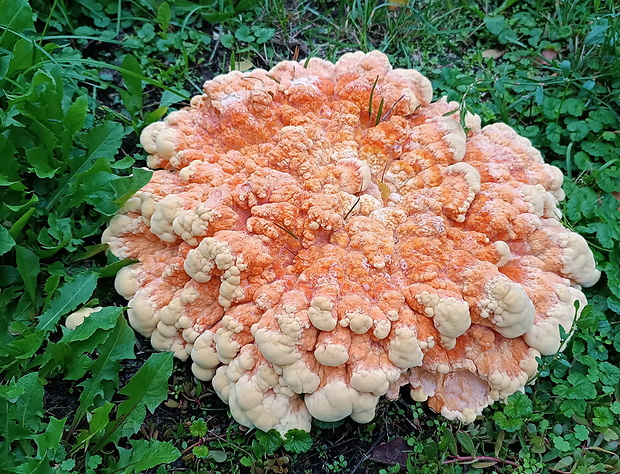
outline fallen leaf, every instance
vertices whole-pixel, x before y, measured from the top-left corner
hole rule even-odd
[[[558,55],[557,51],[553,49],[546,49],[541,52],[541,55],[533,59],[535,63],[540,66],[547,66],[552,61],[556,59]]]
[[[547,61],[551,61],[555,59],[557,57],[558,53],[556,50],[550,49],[546,49],[542,51],[542,55]]]
[[[235,70],[243,72],[250,70],[255,68],[255,66],[252,62],[244,60],[242,61],[235,62]]]
[[[506,51],[493,49],[489,49],[482,52],[482,57],[485,58],[490,58],[497,59],[501,57],[505,52]]]
[[[409,3],[409,0],[389,0],[388,5],[388,9],[393,11],[394,10],[399,9],[405,6]]]
[[[407,451],[409,448],[406,442],[403,438],[399,437],[378,446],[372,451],[370,459],[373,461],[389,465],[394,465],[399,464],[402,466],[406,465],[408,455]]]

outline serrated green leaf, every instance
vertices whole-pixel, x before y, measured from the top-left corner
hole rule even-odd
[[[107,158],[111,160],[118,150],[124,135],[124,130],[121,123],[107,121],[95,127],[82,137],[82,141],[87,145],[88,149],[87,153],[88,161],[94,162],[101,158]],[[84,165],[81,168],[78,172],[83,171]]]
[[[65,459],[60,465],[61,469],[65,470],[66,471],[72,471],[74,468],[76,464],[75,460],[73,459]]]
[[[168,381],[172,372],[172,361],[173,353],[169,352],[152,354],[140,369],[118,393],[128,398],[120,404],[117,411],[117,420],[106,432],[107,440],[117,441],[121,436],[130,436],[138,431],[146,416],[146,409],[152,413],[168,396]]]
[[[33,66],[33,63],[39,59],[39,51],[34,49],[33,42],[29,39],[21,38],[16,41],[13,47],[13,54],[9,64],[9,68],[6,74],[9,77],[15,77],[21,72]]]
[[[114,329],[107,338],[104,344],[98,347],[99,356],[90,366],[91,377],[78,385],[84,388],[79,398],[79,405],[73,421],[72,426],[76,426],[84,417],[95,401],[97,399],[109,400],[119,383],[120,360],[135,358],[133,350],[135,342],[135,336],[132,329],[128,325],[124,317],[120,316]]]
[[[564,400],[560,406],[560,409],[563,414],[568,417],[572,416],[576,414],[581,414],[585,412],[587,404],[584,400],[578,399],[580,400]]]
[[[94,455],[88,456],[88,452],[87,454],[87,460],[86,464],[89,468],[94,469],[101,465],[102,461],[102,457],[98,455]]]
[[[36,328],[42,331],[49,331],[54,330],[60,318],[77,308],[81,304],[85,303],[92,295],[96,286],[98,275],[90,272],[77,275],[64,283],[56,293],[50,304],[48,309],[38,318],[39,322]]]
[[[200,418],[192,422],[190,426],[190,433],[192,436],[199,437],[205,436],[207,432],[207,425],[204,419]]]
[[[257,430],[255,435],[261,446],[264,451],[264,453],[268,455],[273,454],[276,450],[282,446],[283,442],[281,435],[274,429],[273,429],[268,432],[264,432],[260,430]]]
[[[192,452],[197,458],[201,459],[205,459],[209,457],[209,449],[207,446],[201,445],[199,446],[195,446],[192,450]]]
[[[152,354],[134,376],[130,380],[125,387],[119,390],[119,394],[125,395],[129,398],[122,403],[118,410],[119,414],[129,413],[132,407],[143,405],[151,412],[167,398],[168,390],[168,380],[172,372],[173,353],[171,351]]]
[[[568,197],[566,204],[566,212],[569,218],[574,221],[577,221],[583,217],[589,218],[594,216],[598,200],[598,195],[592,188],[578,188],[576,187],[567,193]]]
[[[0,226],[0,255],[4,254],[11,250],[16,244],[14,240],[11,236],[9,232],[4,226]]]
[[[596,426],[603,428],[613,426],[617,426],[618,422],[620,421],[617,416],[614,416],[613,412],[608,407],[603,406],[599,407],[594,407],[594,415],[593,421]]]
[[[533,412],[532,402],[528,396],[521,392],[516,392],[509,397],[508,397],[504,411],[507,416],[513,418],[529,418]]]
[[[139,77],[143,75],[143,72],[139,62],[133,55],[128,54],[123,58],[122,65],[122,69],[121,73],[127,90],[121,91],[121,97],[123,101],[123,104],[127,110],[132,116],[141,115],[143,106],[142,81]],[[168,4],[164,2],[160,7],[160,11],[162,6]],[[125,71],[131,72],[131,74]]]
[[[52,354],[52,358],[50,363],[50,367],[43,367],[41,370],[47,369],[45,373],[47,376],[47,371],[52,372],[56,369],[65,369],[64,380],[79,380],[86,374],[91,367],[93,363],[92,359],[89,354],[82,353],[95,351],[93,347],[83,344],[84,348],[67,348],[66,346],[56,347],[52,346],[48,349]],[[88,340],[91,346],[95,347],[104,342],[109,335],[105,332]]]
[[[23,389],[23,393],[11,404],[10,415],[21,427],[31,430],[35,432],[39,430],[41,425],[41,419],[43,415],[43,401],[44,391],[42,383],[37,372],[33,372],[22,377],[14,384],[19,390]]]
[[[235,32],[235,38],[240,41],[249,43],[254,41],[256,39],[255,38],[252,34],[250,28],[246,25],[241,25]]]
[[[0,287],[7,287],[12,285],[20,279],[20,275],[15,267],[7,265],[0,265]]]
[[[602,361],[598,366],[599,372],[599,378],[602,383],[609,386],[613,386],[617,385],[620,381],[620,368],[606,361]]]
[[[97,270],[101,277],[110,277],[115,276],[120,269],[131,264],[140,262],[138,260],[126,258],[127,259],[120,260],[112,263],[104,267]]]
[[[64,119],[64,123],[69,136],[73,137],[83,128],[88,110],[88,98],[84,95],[80,95],[67,110]]]
[[[170,6],[167,2],[163,2],[158,8],[157,12],[157,16],[156,20],[160,27],[162,32],[163,36],[166,37],[166,33],[169,27],[171,18],[171,11]]]
[[[34,252],[28,249],[19,245],[15,247],[16,255],[17,269],[23,281],[27,292],[30,297],[32,302],[36,302],[37,290],[37,278],[40,272],[40,266],[39,259]]]
[[[96,162],[100,159],[104,158],[111,162],[121,145],[124,134],[124,129],[121,123],[107,121],[94,127],[82,135],[81,139],[88,148],[87,153],[80,157],[76,156],[70,163],[70,172],[61,180],[58,188],[47,202],[45,206],[45,210],[50,210],[62,203],[60,209],[68,209],[73,206],[80,204],[82,200],[68,195],[72,192],[72,187],[84,173],[88,173]]]
[[[97,330],[108,330],[114,327],[123,312],[123,308],[119,307],[105,307],[93,313],[87,318],[85,318],[84,323],[78,326],[72,331],[68,330],[60,340],[59,343],[69,344],[89,339]]]
[[[582,143],[582,149],[590,155],[594,157],[609,157],[613,156],[615,151],[614,147],[610,145],[600,141],[594,142],[587,141]]]
[[[126,201],[151,180],[153,172],[151,170],[147,170],[140,168],[134,168],[131,176],[123,177],[110,183],[115,192],[114,201],[120,205],[123,205]]]
[[[114,472],[121,472],[128,474],[143,472],[160,464],[171,463],[178,459],[182,453],[170,443],[152,439],[150,440],[130,440],[131,449],[127,450],[119,448],[120,457],[119,462],[113,466]]]
[[[12,364],[15,364],[20,360],[29,359],[38,351],[42,344],[44,339],[44,333],[41,331],[36,331],[32,332],[24,332],[21,336],[16,338],[8,344],[8,352],[13,358]],[[7,364],[6,368],[11,364]]]
[[[110,171],[90,174],[83,184],[83,189],[85,193],[85,200],[101,213],[110,216],[116,214],[121,206],[139,190],[150,181],[153,171],[135,168],[132,175],[123,177],[116,177],[112,175]]]
[[[588,439],[589,437],[589,431],[585,426],[581,425],[577,425],[574,429],[575,437],[580,441],[584,441]]]
[[[312,448],[313,442],[311,435],[307,432],[302,430],[296,429],[291,430],[287,431],[283,445],[284,449],[290,452],[297,453],[302,453],[306,452]]]
[[[252,25],[252,32],[256,38],[256,44],[263,44],[270,40],[274,37],[276,30],[273,28],[269,28],[261,27],[257,25]]]
[[[103,432],[110,422],[110,414],[115,405],[107,401],[102,406],[93,410],[89,423],[89,429],[82,431],[78,437],[78,442],[81,447],[87,446],[92,438]]]
[[[126,169],[134,165],[135,161],[135,160],[132,156],[126,155],[126,156],[119,160],[118,160],[111,164],[112,169]]]
[[[602,223],[591,223],[584,227],[580,226],[579,230],[583,229],[585,231],[589,233],[595,233],[598,240],[603,247],[607,249],[612,249],[614,246],[614,242],[620,240],[620,233],[617,228],[608,224]]]
[[[0,385],[0,398],[10,400],[14,400],[25,392],[25,388],[14,384],[7,385]]]
[[[589,381],[585,375],[574,372],[568,375],[568,384],[564,384],[556,385],[552,390],[555,394],[571,400],[576,400],[581,399],[588,400],[596,397],[596,389],[593,383]]]
[[[33,16],[33,12],[29,5],[27,0],[0,0],[0,24],[7,28],[20,33],[27,31],[34,31]],[[4,39],[4,30],[0,39]],[[1,40],[0,44],[4,44]]]
[[[524,423],[522,419],[516,418],[511,418],[507,417],[505,413],[501,412],[495,412],[492,417],[495,422],[499,428],[503,430],[511,433],[519,430],[523,427]]]
[[[607,274],[608,282],[610,291],[618,298],[620,298],[620,275],[616,274],[615,270],[614,272],[608,271]]]
[[[224,47],[228,49],[232,49],[235,43],[235,39],[233,35],[227,33],[220,36],[220,42]]]
[[[56,453],[61,447],[61,442],[66,422],[66,418],[61,420],[51,416],[46,429],[44,433],[37,435],[33,438],[37,446],[37,457],[44,461],[46,456],[52,460]]]
[[[54,159],[52,151],[42,146],[29,148],[26,152],[26,159],[29,164],[32,165],[32,169],[39,178],[50,178],[55,175],[59,168],[59,166],[55,166],[58,162]]]
[[[552,436],[553,445],[560,451],[565,452],[569,451],[571,448],[570,444],[566,440],[559,436]]]

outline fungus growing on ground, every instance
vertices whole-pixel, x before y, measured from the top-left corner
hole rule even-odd
[[[310,429],[311,417],[330,422],[350,416],[359,423],[372,420],[379,397],[395,398],[406,384],[414,397],[450,419],[471,422],[487,406],[523,388],[537,370],[536,356],[555,353],[560,347],[560,325],[567,331],[586,302],[579,285],[590,286],[600,277],[585,239],[561,226],[557,202],[563,198],[561,171],[547,164],[527,140],[502,123],[480,128],[480,118],[467,114],[462,127],[456,102],[432,101],[431,83],[415,70],[393,69],[383,53],[345,53],[336,64],[314,58],[304,62],[281,62],[270,71],[232,72],[205,83],[203,95],[192,98],[191,106],[145,128],[141,140],[154,173],[151,182],[129,199],[102,237],[116,256],[140,260],[117,273],[116,288],[129,302],[129,322],[160,351],[171,351],[182,360],[191,358],[194,376],[211,383],[239,423],[266,430]]]

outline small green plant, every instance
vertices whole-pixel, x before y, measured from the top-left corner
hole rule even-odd
[[[345,455],[340,454],[337,459],[331,462],[326,463],[325,466],[326,471],[335,473],[342,472],[347,468],[348,464],[344,456]]]

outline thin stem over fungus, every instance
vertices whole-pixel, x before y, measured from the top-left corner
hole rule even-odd
[[[381,121],[386,121],[391,115],[391,114],[396,106],[405,96],[406,95],[402,95],[390,108],[383,116],[381,119]]]
[[[297,240],[301,240],[300,238],[289,229],[288,228],[277,223],[273,222],[273,224]]]
[[[356,201],[348,211],[345,215],[343,219],[344,220],[346,220],[350,214],[360,201],[361,200],[361,196],[359,197],[358,197]]]
[[[381,98],[377,115],[375,122],[375,126],[377,126],[381,121],[381,116],[384,104],[384,98]]]
[[[406,179],[397,190],[397,191],[399,194],[401,190],[412,178],[413,180],[413,177],[409,177],[411,178]]]
[[[379,76],[377,75],[370,92],[368,110],[369,120],[372,116],[372,106],[375,88],[379,79]]]
[[[451,115],[459,111],[459,110],[458,106],[457,108],[449,111],[443,114],[442,113],[442,117],[450,116]]]
[[[244,80],[248,80],[252,79],[253,80],[257,80],[264,84],[264,82],[261,78],[250,76],[245,76],[240,79]]]
[[[385,180],[385,174],[388,168],[393,161],[394,160],[390,159],[385,161],[386,162],[382,171],[382,174],[378,185],[384,205],[386,204],[388,199],[391,192],[389,186],[385,183],[384,178]]]
[[[387,169],[391,164],[393,161],[393,159],[388,159],[390,160],[386,160],[386,162],[382,171],[380,182],[384,182],[385,174],[387,170]]]

